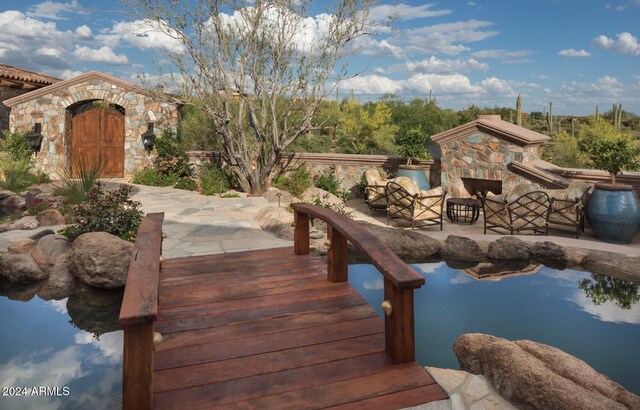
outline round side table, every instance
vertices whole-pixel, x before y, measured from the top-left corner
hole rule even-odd
[[[446,209],[447,216],[453,223],[466,223],[473,224],[477,221],[479,217],[481,204],[479,200],[467,198],[451,198],[447,200]]]

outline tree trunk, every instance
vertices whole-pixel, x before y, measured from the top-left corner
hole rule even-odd
[[[612,186],[613,185],[617,184],[616,183],[616,173],[610,173],[611,179]]]

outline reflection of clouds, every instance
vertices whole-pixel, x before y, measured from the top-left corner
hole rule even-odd
[[[437,263],[430,263],[412,264],[412,267],[420,272],[424,274],[436,273],[436,271],[440,268],[447,265],[446,264],[445,262],[439,262]]]
[[[81,369],[80,350],[74,345],[63,350],[56,352],[49,356],[45,360],[38,362],[29,360],[25,361],[14,359],[0,367],[0,380],[2,380],[3,386],[58,386],[62,387],[66,385],[72,380],[84,376]]]
[[[99,339],[96,339],[92,333],[81,331],[74,336],[75,343],[83,345],[91,344],[96,347],[105,358],[107,363],[115,364],[122,361],[123,337],[123,332],[121,331],[112,332],[101,335]],[[94,360],[95,364],[101,364],[106,361],[100,358],[95,358]]]
[[[70,395],[69,407],[97,410],[105,409],[122,409],[121,398],[121,387],[119,386],[122,380],[122,370],[118,368],[108,368],[99,383],[95,384],[87,391]]]
[[[462,273],[458,273],[457,275],[450,280],[450,283],[455,285],[458,284],[466,284],[472,282],[472,279],[468,276],[467,275]]]
[[[66,315],[67,314],[67,310],[66,306],[68,297],[61,300],[55,300],[47,301],[48,304],[53,307],[54,310],[59,313],[62,314]]]
[[[556,270],[546,267],[542,267],[539,271],[539,273],[547,277],[557,280],[559,285],[573,287],[577,287],[580,280],[586,278],[590,277],[590,274],[586,272],[571,269],[567,269],[560,271]]]
[[[607,301],[599,305],[595,305],[589,297],[581,291],[577,291],[571,300],[579,306],[584,311],[605,322],[623,323],[640,324],[640,304],[635,304],[631,306],[631,309],[626,310],[621,308],[611,301]]]
[[[369,290],[379,290],[384,288],[384,283],[383,279],[379,278],[372,281],[365,281],[363,284],[364,289]]]

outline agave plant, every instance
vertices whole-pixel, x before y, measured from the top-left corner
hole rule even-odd
[[[83,203],[86,199],[87,193],[96,185],[103,167],[100,162],[96,162],[89,164],[81,158],[74,163],[73,170],[69,167],[63,169],[61,173],[62,177],[60,181],[54,190],[55,194],[66,198],[66,202],[71,205],[75,205]]]

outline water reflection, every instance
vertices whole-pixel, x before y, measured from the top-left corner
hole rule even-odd
[[[632,305],[640,301],[640,286],[632,282],[620,279],[610,277],[600,274],[593,273],[590,279],[583,279],[579,282],[579,286],[595,305],[600,305],[606,302],[613,302],[621,308],[629,310]]]

